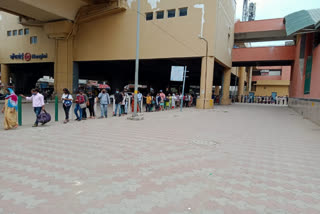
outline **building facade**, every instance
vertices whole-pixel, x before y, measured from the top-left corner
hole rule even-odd
[[[113,1],[109,0],[96,2],[92,1],[90,5],[80,6],[76,14],[72,14],[73,20],[64,19],[58,21],[52,20],[36,20],[1,12],[0,39],[2,46],[0,52],[0,57],[2,84],[7,85],[11,79],[17,88],[26,91],[33,87],[38,79],[45,75],[54,77],[55,93],[60,94],[63,88],[71,88],[75,92],[78,87],[78,79],[109,80],[113,90],[134,82],[134,60],[136,56],[136,30],[137,0],[127,0]],[[200,3],[196,0],[185,1],[181,0],[141,0],[140,71],[140,83],[158,89],[164,89],[178,83],[170,83],[170,74],[171,66],[188,66],[188,87],[197,84],[200,88],[199,108],[212,108],[212,85],[220,85],[224,80],[225,96],[222,102],[229,103],[229,91],[232,62],[231,55],[234,39],[234,20],[236,4],[235,0],[204,0]],[[10,5],[6,5],[6,11],[10,10]],[[36,11],[41,19],[41,13]],[[208,56],[205,52],[208,46]],[[19,12],[25,15],[26,11]]]

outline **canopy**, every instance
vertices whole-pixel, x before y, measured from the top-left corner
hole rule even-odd
[[[320,26],[320,8],[318,9],[306,10],[302,10],[288,15],[285,17],[285,21],[287,37],[298,33],[304,33],[316,31]]]
[[[106,84],[99,84],[99,89],[110,89],[110,86]]]

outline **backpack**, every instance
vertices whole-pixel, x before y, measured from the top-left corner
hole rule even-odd
[[[64,104],[67,108],[68,107],[72,105],[72,101],[70,100],[64,100]],[[65,98],[69,99],[69,93],[68,96]]]

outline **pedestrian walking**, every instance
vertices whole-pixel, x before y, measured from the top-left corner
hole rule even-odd
[[[23,95],[20,96],[24,98],[28,101],[32,101],[32,105],[34,109],[34,111],[36,115],[36,120],[33,126],[34,127],[38,127],[38,116],[41,112],[41,111],[45,110],[44,96],[41,93],[40,95],[39,89],[33,89],[31,90],[32,96],[28,97],[27,97]]]
[[[70,109],[72,105],[73,98],[68,89],[66,88],[63,89],[63,94],[61,99],[62,101],[63,107],[65,114],[65,119],[64,123],[68,123],[69,121],[69,115]]]
[[[85,102],[85,98],[84,97],[81,90],[80,90],[76,96],[76,100],[75,101],[76,105],[74,111],[74,112],[76,116],[76,121],[81,121],[82,119],[82,112],[83,114],[82,108],[84,108],[86,104]]]
[[[121,104],[123,100],[123,96],[122,95],[119,91],[119,89],[116,89],[116,92],[114,96],[115,102],[115,111],[113,116],[116,116],[119,109],[119,118],[121,115]]]
[[[95,105],[95,101],[96,97],[95,96],[92,92],[93,91],[88,91],[88,107],[90,114],[90,119],[95,119],[95,111],[94,107]]]
[[[110,97],[106,90],[107,89],[103,89],[99,95],[98,94],[98,99],[100,100],[101,116],[100,115],[99,119],[106,118],[107,118],[108,108],[109,103],[110,105]]]
[[[17,96],[11,88],[8,88],[7,90],[6,88],[5,103],[2,109],[2,113],[4,114],[4,128],[5,130],[14,129],[18,127],[17,117],[18,105],[18,98]]]

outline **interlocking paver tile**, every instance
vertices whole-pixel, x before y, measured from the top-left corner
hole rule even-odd
[[[0,131],[0,214],[149,214],[200,214],[259,213],[263,214],[302,213],[309,214],[320,213],[320,128],[285,107],[238,105],[218,107],[214,110],[201,111],[194,109],[185,109],[182,113],[177,110],[165,112],[147,113],[143,121],[128,121],[125,117],[77,122],[73,121],[66,125],[61,122],[52,122],[43,127],[35,128],[30,127],[34,119],[30,105],[23,105],[24,126],[12,131]],[[47,110],[53,113],[53,105],[48,105]],[[64,117],[60,110],[60,121]],[[1,115],[0,122],[4,119]]]

